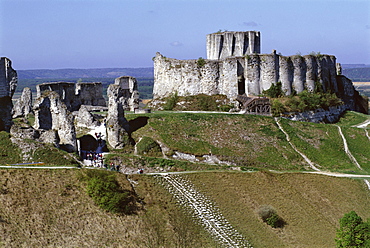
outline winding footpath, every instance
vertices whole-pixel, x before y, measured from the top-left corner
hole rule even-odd
[[[310,168],[316,171],[320,171],[310,159],[296,148],[294,144],[291,143],[289,135],[285,131],[281,125],[278,118],[276,117],[275,116],[275,121],[281,131],[285,134],[286,138],[287,141],[294,150],[309,164]]]
[[[253,248],[244,237],[235,229],[230,224],[215,205],[205,196],[196,190],[193,184],[188,180],[181,176],[174,174],[163,174],[155,176],[165,188],[174,196],[178,203],[184,207],[211,235],[222,247],[242,247]]]
[[[295,151],[302,156],[302,157],[309,165],[312,169],[316,171],[317,172],[309,172],[312,173],[321,174],[330,176],[343,177],[356,178],[361,177],[359,178],[366,177],[364,178],[370,177],[370,176],[366,175],[358,175],[344,174],[327,172],[323,172],[315,166],[313,162],[306,156],[301,152],[291,143],[289,135],[287,134],[279,122],[279,118],[275,117],[275,121],[279,128],[285,135],[288,142]],[[336,125],[338,129],[339,135],[341,136],[343,143],[345,152],[351,161],[361,170],[363,170],[363,169],[356,159],[349,150],[347,141],[344,135],[340,126]],[[370,123],[370,119],[366,121],[353,127],[362,128],[366,128]],[[364,181],[369,190],[370,190],[370,183],[368,179],[364,179]],[[366,129],[365,129],[366,135],[370,142],[370,137]]]

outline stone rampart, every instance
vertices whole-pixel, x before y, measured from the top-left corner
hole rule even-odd
[[[289,95],[295,92],[299,93],[306,89],[310,91],[314,91],[315,82],[321,83],[326,91],[330,89],[333,92],[338,92],[338,88],[336,80],[336,60],[334,56],[328,55],[312,56],[314,55],[298,56],[297,55],[287,57],[275,54],[275,52],[271,54],[254,54],[243,57],[232,57],[222,60],[204,60],[204,65],[199,66],[198,60],[181,60],[166,58],[158,52],[154,60],[154,73],[155,81],[153,91],[153,98],[160,98],[167,97],[176,91],[180,96],[202,94],[212,95],[215,94],[223,94],[232,99],[236,98],[238,94],[246,94],[250,96],[262,95],[262,91],[269,89],[273,83],[280,81],[287,95]]]

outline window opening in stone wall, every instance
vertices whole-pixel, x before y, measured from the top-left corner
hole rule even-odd
[[[222,50],[223,48],[224,39],[223,35],[221,35],[220,42],[219,50],[218,59],[222,58],[221,57]]]

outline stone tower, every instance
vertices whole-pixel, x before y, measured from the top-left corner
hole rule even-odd
[[[260,32],[256,31],[236,32],[228,32],[220,32],[209,34],[207,36],[207,59],[216,60],[220,60],[224,59],[228,57],[237,56],[243,56],[247,54],[260,53]]]

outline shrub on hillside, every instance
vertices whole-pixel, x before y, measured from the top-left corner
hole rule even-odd
[[[262,220],[272,227],[274,228],[283,227],[285,224],[284,220],[279,216],[278,215],[276,211],[272,206],[268,205],[262,205],[258,210],[258,214]]]
[[[175,107],[178,101],[179,97],[178,98],[178,94],[176,91],[175,93],[171,95],[171,96],[167,98],[165,103],[163,107],[164,110],[173,110]]]
[[[87,181],[87,193],[99,207],[109,212],[120,214],[131,214],[134,210],[135,204],[135,200],[134,196],[131,192],[127,190],[123,190],[120,186],[116,178],[116,175],[111,172],[107,171],[97,170],[88,170],[83,178],[83,179]]]
[[[354,211],[345,214],[339,221],[341,227],[337,230],[336,237],[337,237],[336,242],[338,248],[359,247],[370,247],[370,222],[363,222],[362,218]]]
[[[141,155],[145,155],[157,157],[158,156],[162,156],[162,153],[160,145],[154,140],[152,138],[144,136],[137,144],[136,146],[137,152],[137,154]]]

